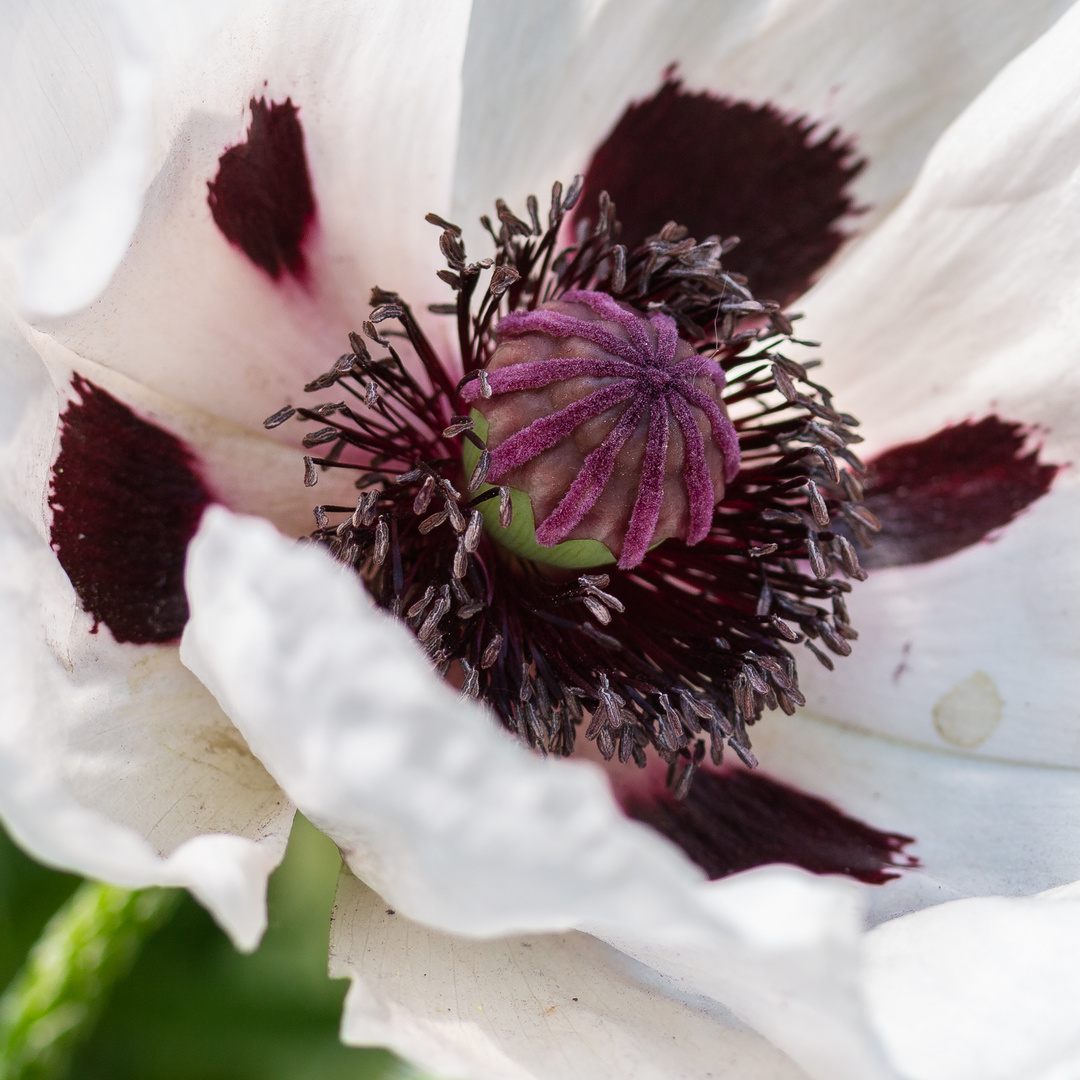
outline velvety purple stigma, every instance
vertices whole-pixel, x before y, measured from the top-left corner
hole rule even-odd
[[[739,443],[720,396],[725,382],[721,367],[679,337],[674,319],[657,311],[647,318],[603,292],[571,291],[535,310],[511,312],[498,323],[499,342],[486,371],[492,398],[483,399],[478,381],[467,383],[462,393],[488,420],[489,481],[506,483],[527,493],[533,504],[537,542],[548,547],[568,539],[596,539],[607,545],[624,570],[638,565],[653,544],[673,537],[695,545],[710,532],[714,507],[739,469]]]

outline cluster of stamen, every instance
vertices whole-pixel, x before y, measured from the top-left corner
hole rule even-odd
[[[706,754],[718,765],[726,747],[754,765],[747,729],[769,708],[791,712],[802,703],[791,646],[801,643],[830,668],[829,654],[848,655],[854,637],[844,602],[850,579],[864,577],[851,539],[866,545],[877,523],[862,506],[854,418],[835,410],[829,392],[809,376],[815,361],[800,364],[782,353],[793,327],[775,304],[753,298],[744,280],[723,270],[720,259],[733,242],[711,237],[699,243],[670,223],[633,253],[618,245],[614,206],[602,195],[596,223],[583,223],[573,244],[557,251],[558,235],[581,190],[577,180],[566,195],[556,184],[546,229],[530,197],[527,222],[498,202],[498,228],[482,218],[495,243],[495,259],[467,262],[460,229],[431,214],[448,267],[438,274],[457,293],[456,302],[431,308],[456,319],[462,370],[440,358],[402,297],[376,288],[371,315],[332,369],[306,387],[309,392],[342,391],[346,399],[310,407],[286,407],[265,422],[271,428],[293,417],[319,425],[304,437],[305,448],[326,450],[305,458],[305,483],[312,487],[326,468],[352,470],[360,493],[356,505],[319,505],[313,539],[356,570],[380,605],[407,623],[437,669],[484,703],[522,740],[544,753],[570,754],[581,729],[605,757],[645,764],[650,748],[669,763],[669,785],[683,795]],[[619,567],[557,576],[503,549],[485,525],[485,511],[496,505],[498,525],[508,529],[515,515],[511,489],[502,479],[572,425],[580,412],[526,425],[518,437],[489,448],[462,406],[548,378],[527,365],[488,370],[501,335],[551,331],[558,302],[583,304],[613,320],[652,320],[658,342],[604,340],[614,366],[605,372],[629,429],[650,405],[665,433],[673,420],[687,442],[686,477],[691,523],[686,535],[649,548],[664,433],[649,420],[646,475],[632,512]],[[542,544],[568,535],[579,510],[605,489],[604,468],[596,465],[537,532]],[[706,415],[725,464],[723,500],[714,506],[715,481],[700,468],[699,426],[682,411],[692,405]],[[723,391],[723,407],[696,395],[692,379],[707,368]],[[462,442],[470,443],[475,466],[463,468]],[[674,338],[694,343],[676,358]],[[408,342],[409,364],[392,341]],[[572,332],[595,334],[595,322]]]

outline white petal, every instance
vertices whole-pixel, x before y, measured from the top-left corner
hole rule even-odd
[[[117,111],[114,77],[116,63],[102,7],[76,2],[71,4],[6,4],[0,16],[0,103],[0,144],[5,150],[0,162],[0,235],[19,235],[78,178],[89,162],[105,153],[111,123]]]
[[[342,1040],[352,1045],[384,1045],[433,1074],[484,1080],[564,1080],[568,1077],[621,1080],[666,1080],[671,1077],[739,1076],[740,1080],[796,1080],[807,1075],[729,1013],[701,999],[671,997],[650,986],[650,971],[594,938],[576,932],[481,940],[450,936],[407,919],[349,873],[342,872],[331,927],[331,976],[352,978],[342,1025]]]
[[[0,812],[15,839],[43,862],[126,886],[187,885],[243,949],[254,948],[266,927],[265,880],[283,856],[293,809],[204,689],[178,662],[175,648],[122,646],[87,634],[89,617],[78,613],[69,642],[48,641],[40,622],[43,590],[55,597],[69,589],[50,550],[31,535],[13,535],[7,510],[0,517],[4,581],[0,601],[3,631],[2,693],[5,704],[0,737]]]
[[[1080,967],[1075,960],[1080,949],[1080,900],[979,898],[955,902],[887,923],[868,934],[865,946],[865,984],[871,1008],[887,1045],[901,1070],[913,1080],[1071,1080],[1080,1074]]]
[[[1080,251],[1062,224],[1080,216],[1080,74],[1071,59],[1080,47],[1080,10],[1075,10],[1005,71],[941,140],[909,198],[862,248],[806,298],[806,332],[825,342],[828,378],[842,406],[862,418],[868,457],[889,444],[923,438],[948,423],[995,413],[1007,420],[1038,426],[1044,461],[1072,463],[1080,450],[1080,370],[1074,362],[1080,319],[1075,283],[1080,274]],[[927,565],[878,572],[852,596],[852,618],[861,635],[854,656],[832,677],[807,668],[805,687],[811,705],[846,723],[980,754],[1053,764],[1080,764],[1080,742],[1072,719],[1080,685],[1080,650],[1074,630],[1080,606],[1080,573],[1073,534],[1080,506],[1080,482],[1072,466],[1060,473],[1049,494],[1003,531],[1001,538]],[[934,709],[949,711],[974,680],[986,691],[971,697],[972,731],[952,739]],[[982,680],[992,682],[1001,707]]]
[[[815,878],[794,868],[768,867],[709,884],[674,848],[618,811],[600,771],[586,762],[542,761],[501,732],[472,704],[459,699],[435,677],[404,627],[375,610],[355,577],[315,548],[289,546],[265,523],[210,509],[189,551],[187,582],[192,612],[181,646],[181,657],[211,689],[268,769],[309,818],[342,845],[349,867],[406,916],[451,933],[484,936],[577,928],[595,933],[663,974],[677,991],[704,995],[727,1006],[817,1078],[885,1076],[863,1024],[851,969],[859,934],[859,890],[847,880]]]
[[[371,286],[403,289],[422,313],[426,301],[447,298],[433,274],[439,263],[437,230],[423,221],[427,210],[447,210],[459,98],[458,81],[467,14],[464,1],[393,6],[364,3],[323,4],[315,8],[244,4],[184,67],[170,66],[163,83],[166,99],[156,111],[152,145],[153,171],[134,242],[102,297],[80,314],[36,324],[74,352],[128,375],[163,394],[251,428],[301,391],[303,385],[347,348],[347,335],[366,315]],[[251,117],[246,108],[252,96],[298,105],[317,208],[317,221],[306,249],[312,271],[307,288],[286,277],[276,283],[223,237],[210,216],[206,188],[226,147],[243,141]]]
[[[210,509],[189,549],[187,583],[192,613],[182,640],[181,655],[244,730],[253,750],[286,784],[315,825],[326,826],[345,848],[351,865],[390,899],[408,891],[412,915],[474,933],[509,932],[525,928],[562,929],[572,924],[578,908],[564,873],[577,874],[577,891],[586,894],[603,883],[635,885],[634,858],[651,864],[661,889],[689,888],[701,875],[642,826],[627,825],[608,796],[602,775],[586,763],[543,763],[527,754],[477,709],[437,681],[404,626],[375,611],[352,572],[333,565],[321,550],[289,548],[268,525]],[[658,902],[650,885],[638,899],[626,898],[625,916]],[[522,892],[519,907],[509,908],[500,889]],[[477,860],[472,873],[462,873],[463,858]],[[513,869],[531,879],[513,883]],[[501,813],[489,817],[483,807],[500,807]]]
[[[1068,471],[1058,478],[1051,492],[1008,526],[998,539],[927,564],[878,570],[855,589],[847,604],[860,635],[851,657],[838,661],[835,673],[825,672],[808,656],[800,667],[800,682],[812,708],[838,721],[937,748],[993,758],[1076,767],[1080,762],[1080,740],[1075,721],[1075,704],[1080,694],[1080,647],[1075,634],[1080,595],[1080,572],[1073,535],[1080,510],[1080,486]]]
[[[873,922],[951,899],[990,894],[1021,896],[1080,879],[1080,773],[1073,769],[974,759],[968,756],[889,740],[825,722],[806,710],[791,718],[771,713],[754,729],[754,747],[768,774],[823,798],[854,817],[878,829],[915,838],[909,850],[922,864],[883,886],[865,886],[866,899]]]
[[[20,273],[20,303],[41,314],[62,314],[88,304],[105,286],[132,239],[151,172],[154,137],[152,113],[170,68],[183,67],[203,48],[229,12],[231,4],[201,0],[144,5],[122,0],[115,3],[26,4],[6,13],[10,59],[0,93],[4,169],[0,177],[6,203],[0,230],[14,234],[12,248]]]
[[[293,812],[291,806],[201,684],[179,663],[176,647],[118,645],[104,628],[96,636],[46,538],[44,513],[57,412],[57,395],[39,359],[15,335],[4,338],[2,441],[3,487],[0,496],[0,690],[0,812],[15,838],[42,861],[130,887],[159,884],[188,886],[243,948],[253,948],[265,928],[265,881],[283,854]]]
[[[619,3],[569,2],[531,9],[483,1],[474,7],[465,66],[465,93],[455,186],[455,215],[467,227],[501,195],[518,208],[530,191],[543,195],[555,178],[567,182],[584,167],[631,100],[652,95],[669,65],[676,61],[688,88],[757,102],[771,101],[795,115],[804,113],[852,136],[869,165],[852,189],[869,210],[856,224],[867,232],[907,189],[934,140],[1003,65],[1068,8],[1066,0],[1026,3],[1021,9],[1005,0],[973,6],[965,0],[925,1],[899,9],[851,0],[820,4],[758,0],[701,0],[661,5],[645,0]]]

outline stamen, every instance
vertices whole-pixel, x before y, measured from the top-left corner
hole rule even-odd
[[[651,751],[667,762],[673,796],[686,797],[707,755],[718,766],[726,748],[753,766],[748,730],[768,708],[790,712],[803,704],[790,645],[803,644],[828,668],[856,639],[843,600],[851,579],[864,577],[856,552],[878,524],[860,503],[862,468],[852,451],[855,423],[810,376],[816,363],[790,359],[791,320],[721,265],[733,243],[711,236],[699,242],[671,222],[632,252],[618,243],[614,204],[603,198],[574,245],[558,250],[558,236],[582,189],[579,177],[567,192],[555,184],[545,231],[534,199],[523,218],[497,203],[494,259],[469,262],[460,228],[432,214],[456,303],[433,307],[454,317],[461,364],[439,355],[402,296],[376,288],[371,313],[345,355],[307,388],[345,398],[311,408],[284,407],[267,420],[268,427],[296,418],[314,425],[304,444],[327,446],[326,456],[304,458],[304,484],[314,486],[323,467],[353,469],[359,493],[355,507],[320,506],[313,538],[360,574],[378,605],[404,619],[441,673],[456,665],[463,694],[483,701],[510,731],[542,753],[572,754],[579,729],[607,757],[644,767]],[[530,483],[550,464],[548,485]]]

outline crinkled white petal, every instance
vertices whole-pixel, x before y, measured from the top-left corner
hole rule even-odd
[[[261,761],[310,819],[340,843],[350,868],[406,916],[448,933],[487,936],[577,928],[591,932],[652,967],[678,993],[703,995],[726,1006],[797,1061],[812,1076],[836,1080],[888,1075],[863,1022],[853,968],[860,931],[859,889],[848,880],[817,878],[788,866],[764,868],[721,882],[709,882],[672,846],[619,812],[601,772],[589,763],[541,760],[498,729],[484,714],[437,679],[405,627],[376,610],[354,576],[316,548],[290,546],[266,523],[210,509],[189,549],[187,584],[192,613],[180,648],[183,660],[213,692]]]
[[[936,138],[1005,63],[1043,32],[1068,6],[1067,0],[1028,3],[919,0],[899,8],[850,0],[811,4],[795,0],[686,0],[674,3],[568,0],[551,6],[508,5],[482,0],[474,6],[464,73],[464,102],[455,181],[455,215],[470,231],[498,194],[519,208],[530,191],[543,196],[556,178],[567,182],[583,168],[631,101],[652,95],[673,62],[689,88],[756,102],[771,101],[785,111],[822,121],[823,133],[838,124],[869,164],[852,188],[866,211],[855,224],[860,232],[867,232],[907,189]]]
[[[15,838],[40,861],[126,886],[181,885],[190,888],[242,948],[253,948],[266,928],[265,881],[284,854],[293,807],[248,750],[240,736],[197,680],[179,664],[175,648],[115,645],[103,631],[95,640],[88,635],[89,621],[63,593],[71,590],[51,551],[4,506],[0,512],[2,661],[0,678],[4,707],[0,730],[0,815]],[[56,640],[65,627],[55,624],[66,614],[70,638]],[[42,605],[49,606],[49,625],[41,626]]]
[[[1080,879],[1080,772],[1074,769],[988,760],[883,738],[825,722],[806,709],[792,718],[770,713],[754,730],[754,748],[769,775],[821,796],[851,816],[878,829],[912,837],[915,842],[906,850],[918,857],[921,866],[884,885],[864,888],[870,915],[874,922],[933,904],[969,896],[990,895],[1021,896]]]
[[[161,78],[164,98],[154,110],[143,208],[133,242],[103,295],[82,312],[63,318],[36,320],[36,325],[77,354],[125,374],[166,396],[253,428],[347,350],[347,333],[365,317],[372,285],[403,291],[422,314],[426,302],[447,298],[436,277],[438,231],[423,220],[427,211],[448,209],[460,95],[459,76],[467,19],[465,0],[435,4],[324,3],[315,7],[241,2],[219,29],[181,68],[173,64]],[[211,218],[206,191],[226,147],[243,141],[250,121],[249,98],[290,99],[299,108],[318,216],[305,246],[311,273],[303,287],[286,274],[277,283],[225,239]]]
[[[191,888],[242,948],[254,948],[266,924],[266,878],[282,857],[294,809],[201,684],[179,662],[176,647],[118,645],[104,627],[95,634],[48,542],[45,519],[49,469],[57,427],[57,393],[37,355],[11,332],[3,340],[0,452],[4,464],[0,503],[0,684],[0,814],[16,839],[41,861],[127,886],[182,885]]]
[[[1080,1074],[1080,967],[1080,903],[1073,890],[1060,898],[1053,895],[1024,899],[986,897],[953,902],[886,923],[866,936],[864,980],[871,1011],[898,1067],[912,1080],[1072,1080]]]
[[[435,1075],[485,1080],[564,1080],[568,1077],[620,1080],[668,1080],[672,1077],[738,1076],[741,1080],[797,1080],[806,1076],[793,1062],[723,1009],[702,998],[680,998],[657,988],[651,971],[591,936],[575,932],[479,940],[444,934],[407,918],[346,871],[340,879],[331,930],[331,976],[351,978],[342,1026],[342,1039],[353,1045],[385,1045]]]
[[[1079,8],[1012,63],[942,138],[908,199],[862,248],[806,298],[806,332],[825,342],[828,380],[841,404],[863,420],[867,457],[891,444],[924,438],[947,424],[993,414],[1034,427],[1044,460],[1066,465],[1049,491],[996,539],[930,564],[875,572],[852,593],[851,616],[861,635],[851,659],[832,677],[806,666],[804,688],[812,706],[845,723],[975,754],[1058,765],[1080,763],[1080,736],[1073,718],[1080,687],[1080,645],[1074,630],[1080,611],[1080,568],[1073,534],[1080,507],[1080,485],[1074,465],[1080,448],[1080,371],[1076,359],[1080,312],[1075,283],[1080,276],[1080,250],[1066,224],[1080,217],[1080,70],[1072,60],[1080,46]]]
[[[375,609],[352,572],[337,566],[318,548],[291,548],[269,525],[215,508],[208,511],[188,553],[187,585],[192,615],[183,637],[180,654],[235,719],[255,752],[299,800],[308,818],[340,840],[354,869],[391,899],[407,892],[412,915],[477,933],[571,926],[578,908],[563,874],[573,874],[579,892],[626,884],[619,914],[657,912],[657,891],[689,889],[700,873],[642,826],[626,824],[608,796],[602,774],[585,763],[544,763],[528,755],[473,704],[459,699],[435,678],[405,627]],[[652,866],[658,885],[639,880],[633,859]],[[531,876],[514,883],[514,871]],[[516,897],[508,907],[503,889]]]

